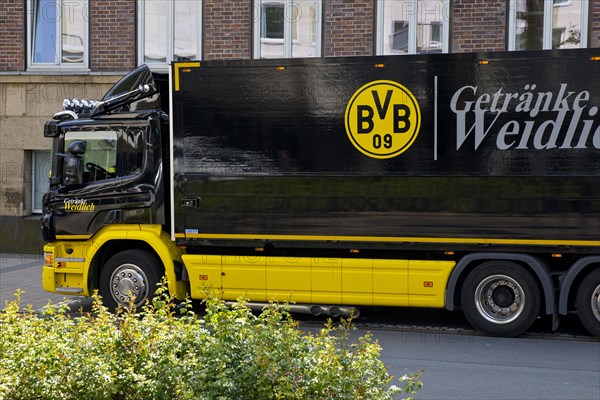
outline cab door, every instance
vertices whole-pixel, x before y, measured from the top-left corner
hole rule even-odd
[[[151,208],[154,197],[153,184],[144,172],[148,163],[145,154],[146,145],[145,141],[146,123],[142,121],[136,121],[133,126],[121,123],[115,124],[89,125],[78,126],[66,129],[62,139],[61,186],[46,200],[54,215],[56,235],[60,239],[79,239],[91,236],[105,225],[116,223],[138,223],[149,222],[150,218],[146,210]]]
[[[100,215],[105,220],[115,220],[117,216],[115,212],[120,208],[120,181],[116,173],[117,151],[117,144],[120,127],[80,126],[66,130],[62,139],[63,151],[62,158],[61,185],[52,197],[48,199],[48,206],[52,208],[55,219],[56,236],[60,239],[75,239],[95,233],[90,228]]]

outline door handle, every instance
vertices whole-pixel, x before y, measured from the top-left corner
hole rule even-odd
[[[181,207],[199,208],[200,206],[201,200],[198,196],[198,198],[186,199],[181,199]]]

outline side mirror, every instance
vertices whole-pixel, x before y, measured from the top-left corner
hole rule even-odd
[[[84,183],[84,160],[80,155],[86,153],[87,143],[84,141],[72,141],[69,145],[67,152],[65,155],[63,181],[64,185],[79,185]]]
[[[64,167],[64,185],[78,185],[84,183],[84,165],[82,157],[72,155],[71,153],[68,153],[65,158]]]
[[[87,142],[79,140],[70,143],[67,152],[72,155],[77,156],[86,152],[87,146]]]
[[[54,138],[58,136],[59,135],[58,122],[54,120],[45,123],[44,128],[44,137],[50,138]]]

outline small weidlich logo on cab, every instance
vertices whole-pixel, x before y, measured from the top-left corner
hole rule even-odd
[[[64,199],[64,210],[68,212],[93,212],[96,204],[89,202],[84,199]]]
[[[366,84],[357,90],[347,104],[345,115],[345,126],[347,135],[355,147],[364,154],[370,157],[382,159],[392,158],[404,152],[413,144],[420,130],[421,118],[419,105],[413,94],[405,87],[397,82],[385,80],[378,80]]]

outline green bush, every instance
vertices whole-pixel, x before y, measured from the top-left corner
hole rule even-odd
[[[417,376],[405,376],[399,379],[400,387],[390,384],[392,378],[379,358],[380,348],[370,335],[359,338],[356,344],[347,340],[351,322],[345,321],[335,329],[330,322],[316,333],[302,331],[288,313],[273,305],[256,316],[242,303],[230,309],[221,301],[212,298],[206,302],[206,314],[201,317],[194,313],[189,301],[177,308],[162,286],[152,304],[146,306],[141,313],[125,310],[109,313],[96,295],[92,312],[70,318],[65,308],[47,307],[41,316],[28,309],[20,310],[20,291],[0,314],[0,399],[286,399],[390,399],[404,394],[413,395],[421,386]]]

